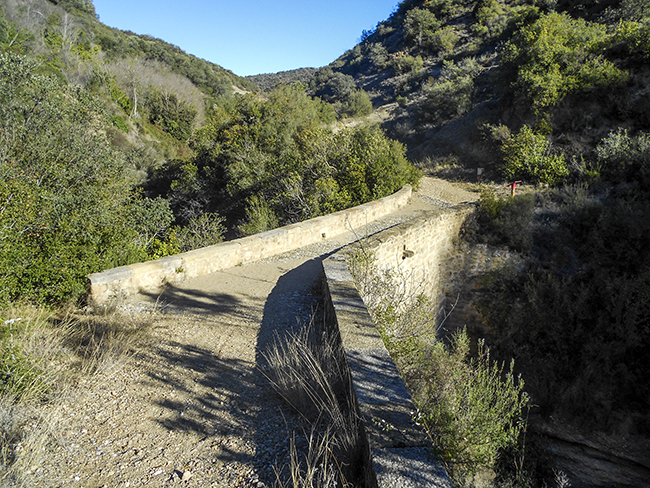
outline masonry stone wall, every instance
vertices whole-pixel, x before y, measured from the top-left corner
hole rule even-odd
[[[413,422],[415,407],[403,381],[378,332],[348,270],[347,260],[359,249],[348,247],[323,261],[325,310],[326,320],[329,326],[338,329],[345,352],[359,411],[364,425],[363,437],[367,439],[369,463],[372,473],[369,485],[384,488],[434,487],[449,488],[454,487],[443,467],[432,455],[430,439],[422,427]],[[462,223],[474,209],[469,204],[441,211],[424,212],[419,217],[377,234],[362,244],[366,252],[371,252],[378,267],[387,270],[404,280],[402,290],[407,294],[426,294],[435,299],[442,299],[444,285],[454,272],[455,245]]]
[[[336,236],[352,229],[357,229],[376,219],[384,216],[407,204],[412,195],[412,187],[407,185],[402,189],[394,194],[372,202],[324,216],[293,224],[255,235],[147,262],[124,266],[93,274],[89,278],[90,286],[89,303],[96,306],[106,305],[112,301],[126,298],[139,293],[158,293],[166,284],[172,284],[234,266],[266,258]]]

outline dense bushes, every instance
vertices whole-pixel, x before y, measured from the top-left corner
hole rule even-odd
[[[444,62],[440,76],[436,80],[432,79],[424,85],[424,91],[426,95],[425,101],[420,105],[418,115],[420,120],[440,124],[461,116],[469,111],[473,107],[475,87],[475,79],[482,70],[480,66],[474,58],[468,58],[457,64],[452,61]]]
[[[650,297],[647,292],[650,281],[650,254],[645,244],[650,237],[648,193],[628,184],[621,184],[606,198],[593,196],[583,190],[567,188],[532,197],[516,198],[509,201],[494,199],[481,204],[484,231],[517,249],[528,252],[522,270],[508,269],[491,274],[484,283],[489,291],[481,310],[495,332],[495,346],[507,357],[515,357],[524,374],[534,400],[546,414],[555,413],[598,428],[630,428],[633,432],[650,432],[649,403],[650,393],[643,380],[650,372],[644,353],[650,345]],[[507,217],[508,213],[522,217],[514,220]]]
[[[123,155],[111,149],[104,134],[107,121],[98,105],[83,90],[62,86],[52,79],[35,74],[36,65],[17,55],[0,54],[0,297],[2,301],[24,298],[45,302],[55,302],[79,297],[85,292],[86,278],[90,273],[147,257],[146,245],[133,224],[136,214],[142,214],[142,220],[163,225],[171,220],[170,208],[163,204],[148,208],[132,189],[126,171]]]
[[[505,140],[501,146],[504,162],[501,173],[509,180],[521,179],[531,183],[538,183],[555,184],[560,182],[562,178],[568,175],[569,171],[563,154],[550,152],[550,143],[545,135],[536,133],[529,127],[524,125],[518,134]]]
[[[439,455],[444,459],[452,477],[462,487],[480,470],[496,468],[498,459],[505,451],[512,452],[519,450],[520,436],[525,432],[526,422],[524,415],[529,402],[529,396],[524,390],[524,382],[514,374],[514,360],[507,369],[492,360],[483,342],[479,342],[477,358],[470,358],[470,340],[464,330],[454,336],[449,347],[440,342],[420,350],[418,366],[427,372],[421,375],[429,381],[422,381],[427,386],[419,388],[420,417],[430,432]]]
[[[566,14],[550,13],[540,17],[536,22],[519,30],[508,43],[503,56],[504,61],[512,66],[517,71],[516,84],[522,96],[535,112],[540,113],[553,106],[569,94],[588,90],[595,87],[603,87],[620,84],[625,81],[627,74],[619,69],[602,55],[604,48],[612,45],[613,39],[608,35],[605,25],[587,23],[581,19],[573,19]]]
[[[340,73],[335,73],[329,68],[321,68],[314,75],[310,81],[309,86],[309,90],[311,95],[319,98],[332,105],[339,118],[364,116],[372,112],[373,108],[368,94],[364,91],[357,88],[354,80],[351,76]]]
[[[150,189],[168,198],[174,209],[179,223],[184,224],[191,218],[204,212],[216,212],[227,218],[229,227],[238,226],[240,233],[249,234],[328,213],[390,194],[405,184],[417,182],[418,172],[405,159],[403,146],[386,138],[377,127],[365,127],[343,130],[335,134],[320,126],[324,116],[322,101],[311,99],[300,85],[281,87],[270,93],[266,101],[254,96],[245,96],[216,110],[209,124],[195,133],[191,143],[197,154],[195,160],[171,162],[153,175]]]

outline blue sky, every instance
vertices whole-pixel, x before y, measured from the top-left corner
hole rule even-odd
[[[191,0],[180,1],[162,0],[92,0],[102,23],[109,26],[153,36],[178,46],[186,52],[215,63],[241,76],[282,71],[305,67],[320,67],[329,64],[357,43],[363,31],[375,28],[378,22],[386,20],[397,6],[398,0]]]

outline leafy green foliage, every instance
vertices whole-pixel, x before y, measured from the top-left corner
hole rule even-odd
[[[197,109],[181,100],[173,93],[165,93],[158,90],[152,90],[147,97],[146,105],[149,110],[149,118],[152,123],[157,125],[177,139],[181,141],[185,141],[190,137],[194,121],[197,114]]]
[[[372,104],[368,95],[365,91],[357,89],[355,81],[351,76],[340,73],[335,73],[329,68],[321,68],[314,75],[310,81],[310,93],[328,103],[333,105],[334,109],[340,118],[364,116],[372,112]]]
[[[603,56],[603,49],[612,44],[612,38],[607,33],[605,26],[598,24],[590,24],[581,19],[573,19],[566,14],[550,13],[540,17],[536,22],[523,28],[510,40],[504,53],[504,61],[512,65],[517,73],[516,85],[535,112],[539,113],[553,106],[569,94],[590,89],[598,86],[603,87],[621,84],[628,76]]]
[[[524,381],[514,375],[514,360],[507,369],[492,360],[483,342],[479,342],[477,358],[470,358],[469,348],[470,340],[464,331],[459,331],[453,338],[449,349],[439,342],[422,353],[419,359],[420,365],[428,370],[429,381],[426,390],[418,400],[421,419],[431,434],[435,448],[445,461],[454,480],[462,486],[481,468],[493,469],[501,452],[507,450],[516,450],[521,436],[525,429],[526,421],[523,415],[529,403],[529,398],[524,389]]]
[[[63,86],[49,78],[35,74],[36,66],[20,56],[0,53],[0,176],[0,295],[3,301],[23,298],[45,302],[59,302],[85,294],[86,278],[90,273],[146,257],[138,231],[130,225],[132,211],[139,199],[132,189],[126,174],[123,156],[110,148],[103,131],[106,123],[100,107],[82,90]],[[153,220],[149,214],[143,220]]]
[[[379,271],[374,263],[373,255],[358,252],[348,261],[351,272],[385,344],[405,379],[419,411],[418,419],[428,430],[436,449],[458,486],[465,486],[479,469],[494,469],[497,458],[505,451],[518,452],[520,436],[526,424],[523,410],[528,406],[529,398],[523,389],[525,383],[514,375],[514,363],[507,369],[490,359],[489,350],[480,341],[476,358],[470,358],[470,340],[464,330],[457,333],[448,347],[436,338],[435,322],[436,308],[433,301],[421,295],[413,296],[397,270]]]
[[[646,58],[650,56],[650,22],[646,21],[644,22],[622,21],[617,28],[616,33],[617,39],[626,42],[633,52],[641,52]]]
[[[504,141],[501,147],[504,163],[502,170],[504,176],[510,180],[522,179],[527,182],[536,183],[557,184],[561,179],[569,174],[568,168],[563,154],[553,154],[549,152],[550,143],[545,135],[535,133],[530,127],[524,125],[518,134]]]
[[[402,55],[404,56],[397,56],[392,60],[392,64],[397,74],[403,74],[416,73],[422,69],[424,65],[424,59],[420,56]]]
[[[474,80],[480,72],[481,68],[474,58],[464,59],[458,65],[451,61],[445,62],[439,78],[435,80],[431,79],[424,87],[427,99],[419,106],[419,116],[421,120],[438,124],[451,120],[466,113],[472,108],[475,89]]]
[[[434,13],[429,10],[415,7],[407,12],[405,22],[405,27],[406,35],[414,40],[419,47],[426,47],[432,45],[435,34],[441,25]]]
[[[193,217],[205,212],[216,212],[227,218],[229,227],[237,227],[246,234],[321,215],[392,193],[408,182],[416,183],[418,173],[405,159],[403,146],[388,140],[378,128],[362,127],[333,133],[320,127],[323,112],[321,100],[311,100],[301,85],[281,86],[269,94],[267,101],[254,96],[239,97],[232,105],[220,107],[209,124],[197,132],[191,143],[198,156],[190,162],[177,161],[168,164],[153,176],[151,188],[170,200],[179,223],[184,225]]]
[[[93,4],[91,0],[47,0],[52,3],[61,7],[67,11],[79,10],[80,11],[94,15],[95,15],[95,9]]]
[[[650,189],[650,134],[640,133],[633,137],[629,136],[627,130],[619,128],[617,132],[612,132],[597,146],[596,150],[602,177],[618,182],[625,181],[631,181],[641,184],[645,190]]]

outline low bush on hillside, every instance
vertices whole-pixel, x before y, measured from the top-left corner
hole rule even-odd
[[[584,92],[596,87],[606,87],[621,84],[626,80],[627,73],[618,68],[602,54],[605,48],[612,45],[613,39],[607,32],[606,26],[572,18],[566,14],[553,12],[541,16],[536,22],[524,27],[514,35],[507,45],[503,55],[504,61],[516,71],[516,84],[521,95],[536,113],[541,113],[553,106],[569,94],[577,92]]]
[[[328,67],[317,70],[310,80],[308,88],[311,96],[316,97],[331,105],[339,118],[358,117],[370,114],[373,109],[369,95],[364,91],[358,88],[353,77],[342,73],[336,73]]]
[[[502,142],[501,149],[503,156],[503,164],[501,168],[502,175],[510,181],[521,180],[534,184],[541,183],[553,185],[559,183],[565,177],[569,175],[569,170],[563,153],[553,153],[550,149],[550,144],[548,139],[545,135],[536,133],[529,127],[524,125],[518,133]]]
[[[418,117],[421,121],[433,123],[437,125],[447,122],[465,114],[473,107],[475,87],[474,80],[482,69],[475,59],[469,58],[457,64],[452,61],[444,62],[440,76],[436,79],[430,79],[423,87],[426,98],[418,108]]]

